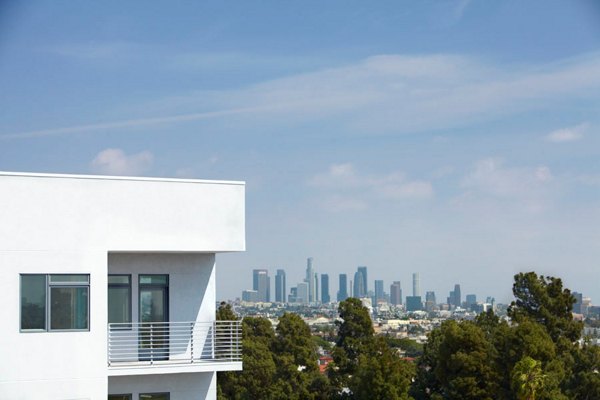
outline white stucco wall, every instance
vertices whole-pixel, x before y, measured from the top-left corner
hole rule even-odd
[[[144,376],[122,377],[109,377],[109,394],[133,394],[132,399],[137,399],[140,393],[165,392],[170,392],[170,400],[216,400],[216,372],[206,372],[202,373],[193,373],[171,374]]]
[[[0,399],[106,399],[108,389],[107,366],[107,273],[169,273],[171,277],[170,320],[214,320],[215,288],[214,253],[222,251],[242,251],[245,247],[244,218],[244,183],[74,176],[40,175],[0,173],[0,294],[4,303],[0,310]],[[90,273],[90,332],[20,332],[19,276],[23,273]],[[133,304],[134,322],[137,315],[137,303]],[[132,297],[136,303],[137,292]]]

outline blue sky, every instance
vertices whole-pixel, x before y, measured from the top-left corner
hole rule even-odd
[[[369,280],[402,281],[405,294],[409,292],[411,272],[420,272],[422,290],[435,290],[440,300],[459,282],[463,292],[509,300],[513,273],[527,269],[559,276],[572,288],[600,303],[600,75],[600,5],[594,1],[469,1],[377,2],[204,2],[2,2],[0,15],[0,170],[163,176],[247,181],[247,252],[219,257],[218,298],[234,298],[251,285],[251,268],[287,269],[289,287],[303,278],[306,257],[312,256],[317,273],[329,272],[335,296],[338,273],[353,274],[359,264],[369,266]]]

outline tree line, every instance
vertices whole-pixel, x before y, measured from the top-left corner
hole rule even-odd
[[[358,299],[350,298],[340,303],[334,346],[331,353],[333,359],[324,375],[319,372],[317,346],[308,326],[298,315],[290,313],[283,314],[275,330],[267,319],[247,317],[243,321],[243,372],[218,372],[218,398],[235,400],[256,399],[354,399],[417,400],[432,399],[525,400],[600,399],[600,349],[585,340],[581,343],[583,324],[573,319],[572,310],[575,299],[558,278],[528,273],[516,274],[512,290],[515,297],[508,310],[509,321],[501,319],[491,311],[481,314],[473,321],[447,320],[431,332],[420,356],[413,362],[404,361],[393,346],[398,341],[375,335],[369,313]],[[237,319],[229,305],[222,304],[217,313],[218,320]]]

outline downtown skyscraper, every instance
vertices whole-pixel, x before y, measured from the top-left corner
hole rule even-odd
[[[367,266],[358,266],[356,274],[355,272],[354,278],[353,297],[357,298],[361,298],[366,297],[368,292],[367,277]]]
[[[313,264],[313,258],[309,257],[307,260],[307,264],[305,281],[308,285],[308,289],[307,302],[310,303],[318,301],[317,296],[317,280],[316,275],[314,271]]]
[[[325,304],[330,302],[331,301],[329,291],[329,275],[327,274],[321,274],[321,302]]]
[[[420,280],[419,273],[413,273],[412,277],[413,279],[413,297],[419,297],[420,295]]]
[[[337,295],[337,301],[340,302],[346,300],[348,297],[348,292],[347,275],[345,274],[339,274],[339,289]]]
[[[402,295],[401,282],[399,281],[394,281],[390,287],[390,303],[397,306],[402,304]]]
[[[268,270],[264,269],[253,269],[253,290],[257,291],[257,302],[270,302],[270,278],[268,275]]]
[[[286,272],[282,269],[278,269],[276,273],[275,280],[275,302],[286,302]]]

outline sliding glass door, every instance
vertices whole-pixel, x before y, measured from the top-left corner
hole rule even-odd
[[[140,360],[167,360],[169,355],[169,317],[168,313],[169,307],[169,288],[168,275],[139,275],[139,319],[141,323],[139,328],[140,344]]]

